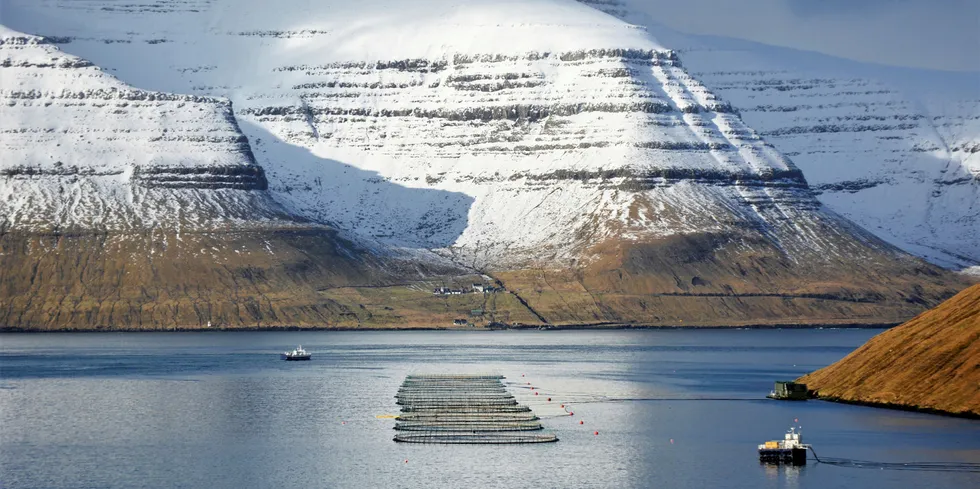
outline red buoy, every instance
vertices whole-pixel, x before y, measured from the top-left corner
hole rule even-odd
[[[574,415],[574,412],[569,412],[569,415],[572,416]]]
[[[551,402],[552,399],[549,397],[547,399],[548,402]]]
[[[594,431],[594,435],[598,435],[599,434],[598,431]]]
[[[539,395],[539,393],[538,392],[534,392],[535,395]]]
[[[566,406],[563,404],[561,404],[560,407],[563,408]]]
[[[581,425],[585,424],[584,423],[584,420],[580,420],[579,423]]]

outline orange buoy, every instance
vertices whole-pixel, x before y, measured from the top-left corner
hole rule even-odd
[[[574,412],[569,412],[569,415],[572,416],[574,415]]]
[[[584,420],[580,420],[579,423],[581,425],[585,424],[584,423]]]
[[[596,437],[599,433],[598,431],[594,431],[594,435],[596,435]]]
[[[565,408],[565,405],[563,404],[560,405],[561,408]]]

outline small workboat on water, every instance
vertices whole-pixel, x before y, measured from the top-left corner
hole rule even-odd
[[[768,441],[758,446],[758,450],[760,462],[767,463],[797,465],[806,465],[806,452],[810,445],[802,443],[802,432],[798,431],[794,428],[791,428],[785,435],[783,440],[776,440]]]
[[[297,361],[310,360],[312,355],[308,352],[300,345],[294,350],[285,352],[281,354],[281,359],[288,361]]]

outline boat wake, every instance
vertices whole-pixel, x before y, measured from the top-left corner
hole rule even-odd
[[[843,467],[889,470],[927,471],[944,472],[980,473],[980,463],[956,462],[880,462],[841,458],[824,458],[818,457],[815,451],[810,447],[811,452],[818,463]]]

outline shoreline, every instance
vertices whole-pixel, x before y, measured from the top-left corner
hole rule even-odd
[[[980,413],[975,413],[970,411],[960,412],[953,412],[940,409],[893,403],[854,400],[831,396],[821,396],[818,394],[815,399],[823,401],[830,402],[876,408],[912,412],[965,419],[980,420]]]
[[[489,332],[500,331],[514,331],[611,330],[741,330],[822,329],[889,329],[902,323],[888,322],[886,323],[787,323],[731,325],[657,325],[610,323],[577,324],[563,325],[509,325],[505,327],[449,327],[431,326],[409,327],[316,327],[282,326],[257,327],[253,326],[228,328],[220,327],[203,327],[158,329],[134,328],[90,329],[70,328],[45,330],[7,327],[0,327],[0,334],[15,333],[41,334],[50,333],[147,333],[178,332],[268,332],[301,331],[323,332],[336,331],[367,331],[390,332],[425,331]]]

